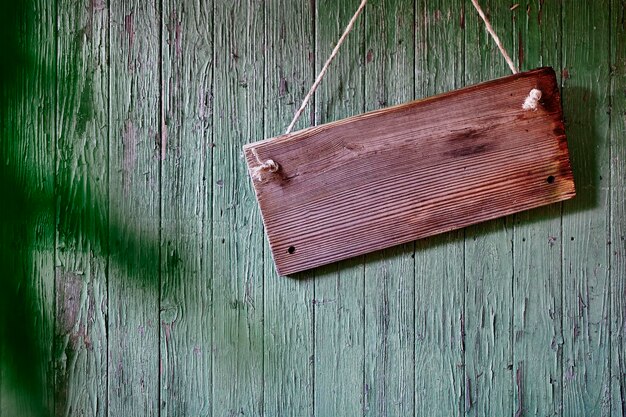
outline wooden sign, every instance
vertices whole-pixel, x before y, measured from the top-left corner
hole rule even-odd
[[[562,116],[561,102],[554,71],[550,68],[541,68],[421,100],[250,144],[244,147],[246,160],[253,177],[253,183],[278,273],[285,275],[544,205],[572,198],[575,192]],[[532,88],[540,90],[543,95],[535,111],[522,108]],[[277,170],[260,170],[260,163],[269,160],[275,161]]]

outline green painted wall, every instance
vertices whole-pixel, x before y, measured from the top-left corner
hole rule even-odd
[[[626,416],[626,3],[622,0],[480,0],[504,43],[522,69],[553,65],[559,77],[578,197],[570,202],[546,207],[285,278],[276,276],[241,151],[242,144],[282,133],[360,0],[27,0],[1,3],[0,29],[0,207],[0,416],[473,416]],[[508,69],[468,0],[371,0],[298,125],[299,129],[509,74]]]

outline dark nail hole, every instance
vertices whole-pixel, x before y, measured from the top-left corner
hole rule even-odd
[[[555,181],[555,177],[551,175],[547,178],[547,182],[550,184],[553,184]]]
[[[296,250],[294,246],[290,246],[287,251],[290,254],[294,254]]]

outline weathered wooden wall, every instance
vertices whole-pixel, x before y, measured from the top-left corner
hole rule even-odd
[[[29,0],[2,4],[0,42],[6,59],[0,65],[0,365],[0,417],[39,415],[76,416],[398,416],[505,415],[626,416],[626,3],[622,0],[480,0],[494,26],[522,69],[553,65],[559,77],[578,197],[573,201],[539,209],[311,271],[291,280],[276,276],[241,151],[243,144],[282,133],[360,0],[148,0]],[[371,0],[297,127],[322,123],[505,75],[509,71],[468,0]]]

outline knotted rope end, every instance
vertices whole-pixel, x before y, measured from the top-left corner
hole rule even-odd
[[[528,96],[525,100],[523,104],[522,108],[527,111],[536,111],[538,107],[539,101],[540,101],[542,97],[542,93],[538,88],[537,90],[536,88],[531,90]]]
[[[275,173],[280,169],[280,165],[272,159],[268,159],[264,161],[261,160],[256,150],[257,149],[252,149],[252,153],[255,157],[259,165],[256,167],[251,169],[251,174],[253,178],[259,181],[263,181],[263,173]]]

